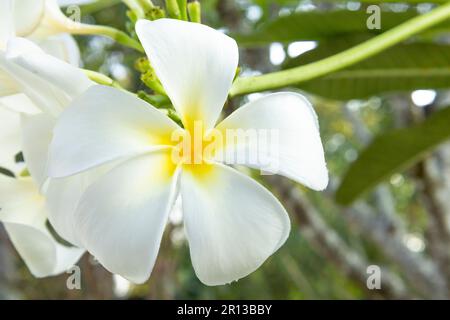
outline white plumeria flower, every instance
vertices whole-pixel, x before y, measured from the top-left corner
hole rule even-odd
[[[82,71],[45,53],[30,41],[19,38],[12,38],[8,43],[7,52],[0,52],[0,71],[6,77],[14,90],[14,94],[0,99],[0,146],[1,152],[0,165],[13,162],[16,154],[22,149],[31,178],[11,178],[0,175],[0,222],[3,222],[11,240],[30,270],[35,276],[40,277],[58,274],[73,266],[83,253],[83,249],[61,245],[48,230],[47,223],[50,213],[56,210],[70,211],[74,209],[78,201],[76,197],[83,189],[73,193],[71,197],[64,196],[65,190],[71,190],[76,186],[80,186],[79,178],[69,178],[62,181],[49,181],[46,170],[48,149],[56,119],[65,107],[75,96],[80,94],[93,84]],[[62,204],[55,200],[47,209],[45,196],[51,195],[66,203]],[[6,168],[10,169],[20,177],[20,172],[7,164]]]
[[[58,232],[75,234],[82,245],[109,270],[135,283],[141,283],[147,280],[153,268],[169,213],[177,195],[181,194],[186,235],[189,243],[192,263],[198,278],[206,285],[220,285],[239,279],[254,271],[286,241],[290,230],[289,218],[284,208],[270,192],[250,178],[214,159],[203,159],[197,164],[173,161],[175,146],[172,137],[174,132],[193,133],[194,122],[199,122],[205,130],[201,134],[200,140],[214,127],[226,99],[238,65],[238,50],[235,41],[227,36],[204,25],[168,19],[161,19],[153,22],[142,20],[137,23],[136,30],[155,71],[183,122],[185,130],[158,110],[132,95],[109,87],[99,86],[92,87],[63,112],[56,126],[50,152],[49,174],[53,177],[67,177],[115,160],[120,162],[88,188],[73,216],[65,215],[64,220],[72,221],[72,225],[54,225]],[[242,107],[216,126],[218,131],[230,128],[252,129],[256,128],[277,129],[280,137],[279,154],[270,154],[270,150],[260,150],[265,159],[278,158],[279,167],[277,172],[317,190],[325,189],[328,181],[327,171],[315,113],[304,97],[293,93],[280,93],[267,96]],[[189,151],[196,155],[204,150],[195,147]],[[248,167],[259,168],[261,164],[247,162]],[[230,148],[227,144],[220,146],[221,150]]]

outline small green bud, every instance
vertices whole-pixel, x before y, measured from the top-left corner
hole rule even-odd
[[[171,104],[170,99],[166,96],[158,94],[149,94],[143,90],[139,90],[137,94],[139,98],[140,98],[145,101],[157,108],[162,108],[167,109],[172,107]]]
[[[146,18],[153,21],[153,20],[157,20],[163,18],[165,18],[166,15],[164,10],[162,8],[155,6],[146,12]]]
[[[201,23],[201,7],[200,2],[196,1],[195,1],[187,4],[187,7],[190,19],[192,22]]]
[[[144,73],[151,69],[150,63],[147,57],[141,57],[137,59],[134,64],[135,69],[141,73]]]
[[[187,0],[177,0],[178,5],[180,13],[180,19],[186,21],[188,20],[187,11]]]
[[[179,8],[177,0],[167,0],[165,1],[166,5],[166,9],[169,16],[170,17],[176,19],[180,19],[180,8]]]

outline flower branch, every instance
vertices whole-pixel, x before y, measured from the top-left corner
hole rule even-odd
[[[377,54],[388,48],[393,46],[405,40],[414,35],[442,22],[450,17],[450,2],[449,2],[433,10],[426,14],[421,15],[411,19],[404,23],[399,25],[380,35],[351,48],[335,55],[316,62],[290,69],[258,76],[238,78],[234,83],[230,93],[231,97],[239,95],[284,87],[306,81],[340,70]]]

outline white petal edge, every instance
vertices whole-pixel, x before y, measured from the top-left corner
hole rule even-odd
[[[219,116],[225,102],[235,74],[238,63],[238,50],[236,42],[231,38],[222,33],[204,25],[171,19],[160,19],[155,21],[139,20],[136,25],[136,31],[139,38],[159,79],[181,117],[185,126],[189,126],[191,121],[203,120],[206,129],[213,127]]]
[[[241,139],[237,144],[227,140],[224,147],[216,156],[216,160],[230,164],[239,164],[262,170],[266,173],[279,174],[305,185],[315,190],[324,190],[328,183],[328,174],[319,129],[316,113],[306,98],[299,94],[283,92],[268,95],[257,100],[251,102],[238,109],[220,123],[217,128],[221,133],[229,130],[236,132],[240,130],[254,135],[266,132],[268,139],[264,142],[263,137],[251,140]]]
[[[180,182],[185,228],[190,249],[191,259],[197,276],[205,285],[220,285],[230,283],[244,277],[253,272],[286,241],[290,231],[290,222],[286,211],[276,198],[266,189],[250,178],[233,169],[221,164],[213,164],[210,172],[199,176],[188,171],[182,171]]]
[[[106,269],[135,283],[143,283],[148,279],[152,270],[156,259],[164,229],[167,222],[169,212],[176,197],[176,187],[178,171],[170,172],[163,169],[170,157],[170,152],[164,151],[157,151],[146,155],[142,155],[127,161],[113,169],[88,188],[80,203],[75,216],[75,225],[84,246]]]
[[[54,131],[54,136],[51,146],[49,172],[51,177],[63,177],[72,175],[111,161],[129,157],[160,148],[170,140],[173,131],[179,129],[178,125],[160,111],[131,94],[110,87],[95,85],[78,98],[64,111],[59,119]]]

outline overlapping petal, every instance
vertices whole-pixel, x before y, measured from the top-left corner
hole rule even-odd
[[[60,244],[53,238],[46,225],[47,219],[47,213],[45,207],[45,201],[39,194],[36,187],[31,179],[27,178],[18,180],[0,175],[0,222],[3,222],[10,238],[15,247],[32,273],[37,277],[43,277],[58,274],[68,269],[76,263],[84,251],[78,248],[72,247],[66,247]]]
[[[277,199],[267,190],[250,178],[222,164],[213,164],[200,173],[195,170],[182,172],[180,182],[185,228],[190,247],[191,259],[198,278],[207,285],[217,285],[229,283],[245,276],[254,271],[285,242],[289,234],[290,226],[288,215]]]
[[[13,36],[15,32],[14,27],[13,15],[10,13],[13,12],[13,0],[2,0],[0,3],[0,50],[4,50],[6,48],[6,44],[9,38]]]
[[[14,18],[15,28],[16,35],[21,36],[26,36],[31,34],[39,25],[45,13],[45,4],[46,0],[13,0],[13,10],[8,12],[13,14]]]
[[[74,66],[80,66],[80,52],[78,46],[76,42],[72,36],[68,34],[58,34],[60,35],[50,36],[45,39],[38,42],[39,47],[43,49],[46,53],[52,56],[69,63]]]
[[[328,175],[318,125],[317,117],[310,103],[301,95],[294,93],[275,93],[251,102],[240,108],[220,123],[217,128],[225,138],[228,133],[236,133],[237,137],[225,139],[224,148],[217,153],[216,159],[230,164],[240,164],[272,173],[283,175],[316,190],[323,190],[328,184]]]
[[[26,39],[14,38],[8,42],[8,48],[6,54],[0,53],[0,71],[7,74],[8,80],[16,87],[18,92],[25,93],[38,108],[47,113],[56,116],[62,111],[71,100],[75,96],[87,89],[92,83],[81,70],[47,54],[34,44]]]
[[[185,126],[189,127],[192,121],[200,120],[204,122],[205,128],[212,128],[217,120],[225,102],[235,74],[238,62],[238,49],[235,41],[229,37],[207,26],[170,19],[160,19],[155,21],[140,20],[136,25],[136,31],[155,71],[163,86],[181,117]]]
[[[28,40],[19,38],[14,38],[8,42],[7,60],[29,73],[23,74],[22,79],[28,76],[33,75],[42,82],[44,81],[61,91],[66,95],[71,98],[78,96],[93,84],[81,70],[57,58],[46,53]]]
[[[20,118],[20,115],[2,106],[0,101],[0,167],[15,171],[17,166],[15,160],[15,156],[20,152],[21,148]]]
[[[88,188],[80,203],[75,218],[75,226],[79,233],[79,237],[86,248],[93,255],[110,271],[118,274],[136,283],[141,283],[147,280],[153,268],[168,215],[176,196],[176,187],[177,175],[175,166],[166,166],[170,158],[170,151],[166,150],[139,156],[120,165],[113,169]]]

